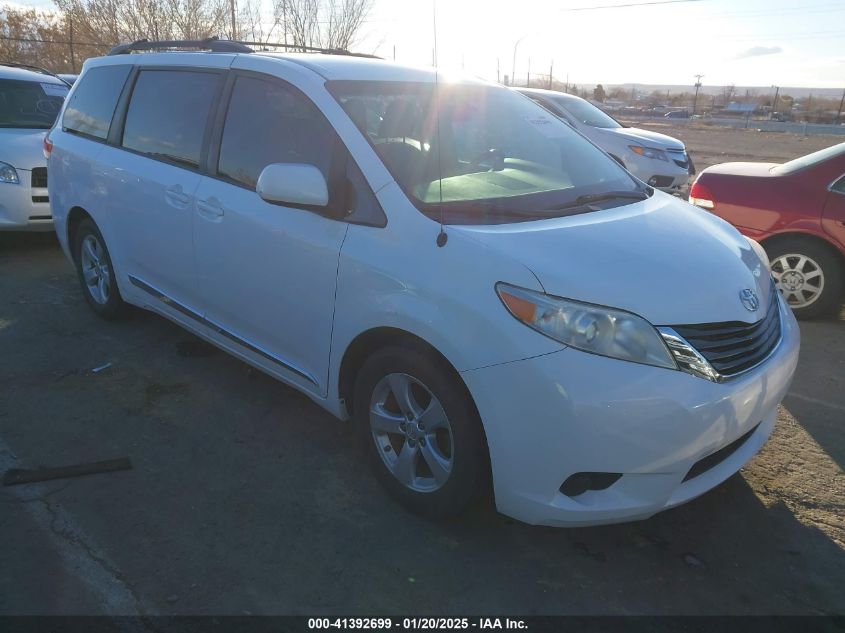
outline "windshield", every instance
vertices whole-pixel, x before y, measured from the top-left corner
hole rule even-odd
[[[33,81],[0,79],[0,128],[48,129],[52,126],[68,92],[67,86],[60,84]]]
[[[775,167],[771,169],[771,173],[775,175],[787,175],[806,168],[811,167],[832,158],[845,153],[845,143],[841,143],[822,150],[803,156]]]
[[[399,185],[422,211],[434,218],[442,211],[451,223],[504,222],[557,216],[595,210],[574,204],[577,200],[608,192],[622,193],[618,204],[631,203],[624,193],[643,193],[645,187],[573,129],[524,96],[502,87],[444,82],[439,87],[439,108],[435,108],[435,85],[431,83],[402,82],[328,81],[330,91],[374,148]],[[615,196],[603,197],[603,206],[612,206]]]
[[[592,127],[614,129],[623,127],[617,121],[587,101],[574,98],[552,98],[553,101],[580,122]]]

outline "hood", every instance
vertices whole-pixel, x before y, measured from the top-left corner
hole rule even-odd
[[[641,145],[658,149],[684,150],[685,146],[681,141],[670,136],[642,129],[624,127],[622,128],[602,128],[603,132],[620,137],[630,144],[634,144]]]
[[[456,231],[524,264],[534,273],[548,294],[627,310],[642,316],[655,325],[681,325],[728,321],[755,322],[764,316],[764,311],[749,312],[740,301],[740,291],[750,288],[757,292],[762,306],[769,305],[771,278],[745,238],[723,220],[666,194],[656,192],[650,199],[630,205],[563,218],[504,225],[473,225],[451,226],[449,231]]]
[[[40,129],[18,129],[0,128],[0,161],[10,164],[17,169],[31,170],[35,167],[46,167],[46,162],[43,153],[43,140],[48,130]]]
[[[730,163],[723,163],[706,168],[702,173],[738,176],[765,177],[772,177],[771,169],[780,165],[776,163],[737,162],[736,162]]]

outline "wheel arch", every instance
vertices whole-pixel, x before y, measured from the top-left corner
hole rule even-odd
[[[68,249],[73,254],[76,232],[84,219],[90,219],[94,222],[93,218],[85,209],[80,206],[74,206],[69,211],[67,215],[66,227],[68,244]]]
[[[794,230],[775,233],[757,241],[765,248],[771,245],[792,240],[805,240],[822,246],[834,254],[841,266],[845,267],[845,256],[835,243],[830,239],[815,232]]]
[[[338,374],[338,397],[347,413],[351,412],[355,378],[359,370],[368,357],[378,350],[390,346],[405,346],[423,351],[447,370],[465,392],[477,414],[478,410],[474,400],[460,373],[444,354],[433,345],[421,337],[409,331],[394,327],[382,326],[369,329],[357,335],[346,348],[340,362]]]

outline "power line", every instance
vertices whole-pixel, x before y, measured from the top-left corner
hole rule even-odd
[[[29,43],[44,44],[55,44],[81,46],[85,46],[106,48],[110,48],[112,45],[100,43],[78,41],[74,39],[73,41],[67,40],[50,40],[14,37],[8,36],[0,36],[0,40],[12,41]]]
[[[704,0],[652,0],[654,1],[639,2],[623,4],[594,6],[590,7],[580,7],[561,9],[560,12],[570,12],[587,11],[608,9],[629,8],[645,6],[665,5],[674,4],[698,2],[706,1]]]

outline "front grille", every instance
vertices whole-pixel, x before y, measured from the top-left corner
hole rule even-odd
[[[674,331],[683,338],[704,357],[721,376],[726,377],[740,373],[760,363],[774,350],[781,338],[780,318],[777,300],[777,290],[772,288],[770,301],[764,318],[752,324],[736,321],[693,325],[673,326]]]
[[[685,482],[696,477],[713,468],[725,460],[737,450],[747,441],[757,428],[756,426],[736,440],[715,452],[701,459],[692,466],[683,480]]]
[[[32,170],[31,175],[31,187],[47,188],[47,167],[37,167]]]

